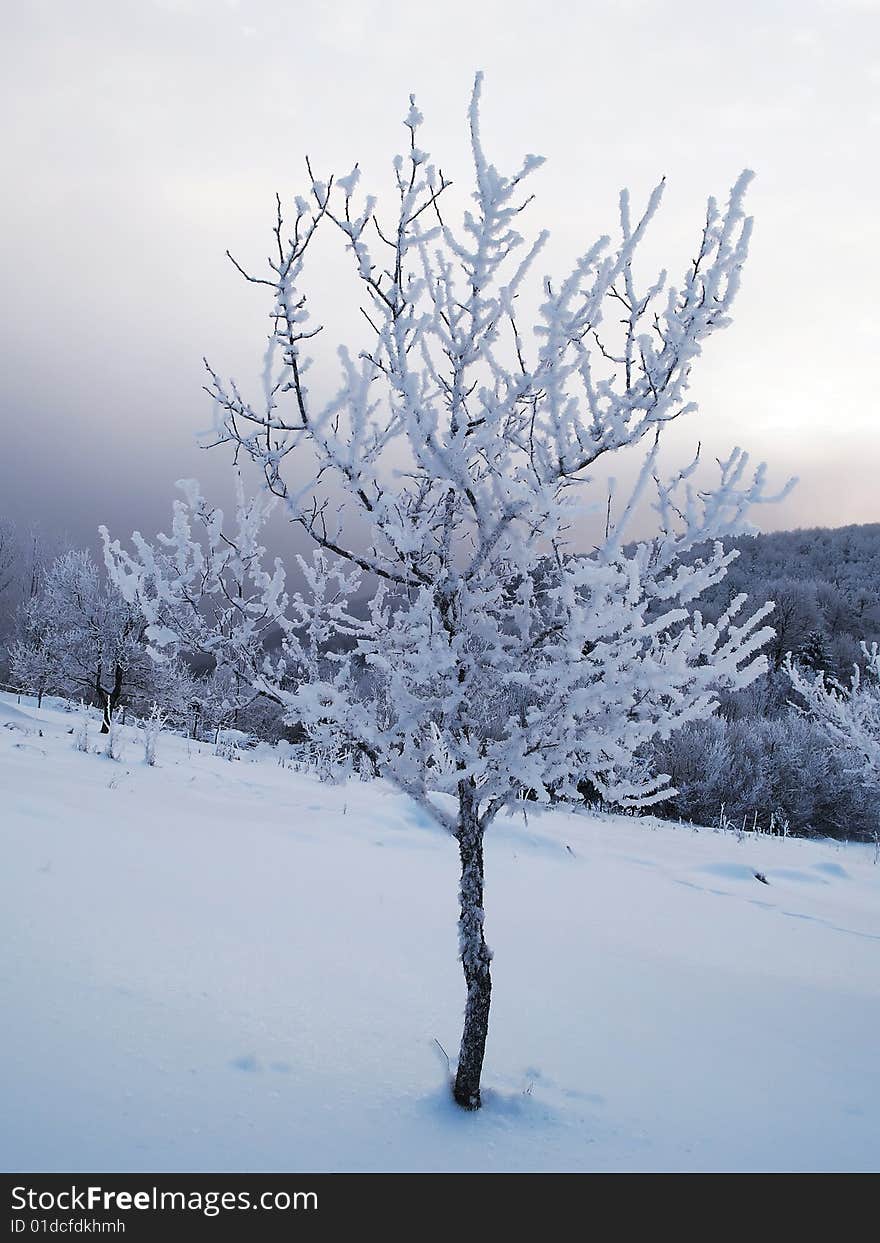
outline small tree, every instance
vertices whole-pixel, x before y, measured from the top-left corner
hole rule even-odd
[[[155,766],[157,755],[157,745],[159,736],[166,723],[166,719],[158,704],[154,702],[148,717],[144,720],[143,727],[144,749],[144,761],[147,766]]]
[[[464,1108],[478,1108],[491,995],[490,952],[484,936],[483,837],[496,816],[525,791],[540,800],[571,795],[585,776],[607,800],[638,807],[668,795],[668,779],[633,767],[644,745],[714,711],[715,688],[744,686],[766,666],[757,653],[772,632],[760,625],[767,609],[743,618],[743,595],[711,626],[692,607],[702,591],[721,580],[731,559],[720,538],[742,527],[748,506],[765,499],[763,467],[748,478],[747,456],[737,449],[721,464],[717,487],[695,487],[696,459],[669,479],[659,473],[660,432],[695,406],[685,400],[691,367],[707,334],[728,324],[752,225],[741,209],[749,174],[738,180],[723,211],[710,199],[696,253],[679,286],[661,274],[641,285],[634,270],[635,253],[661,201],[663,182],[635,218],[626,191],[619,198],[619,240],[599,239],[560,281],[545,279],[531,334],[520,324],[519,299],[547,235],[526,244],[518,232],[526,182],[542,161],[530,155],[512,175],[503,175],[486,159],[480,134],[478,75],[469,111],[475,180],[473,206],[454,231],[444,209],[449,182],[416,141],[422,118],[413,99],[405,121],[409,150],[394,160],[394,218],[381,221],[374,199],[358,197],[359,170],[321,182],[313,173],[288,225],[278,202],[269,272],[255,281],[271,290],[273,324],[265,362],[263,403],[254,405],[210,368],[210,391],[218,410],[217,439],[258,463],[266,495],[239,506],[232,530],[188,482],[170,534],[153,546],[136,534],[134,557],[104,535],[108,564],[124,595],[144,609],[153,643],[172,651],[203,625],[217,651],[312,730],[331,730],[416,801],[457,840],[461,866],[459,940],[468,996],[453,1095]],[[363,291],[364,339],[355,352],[339,347],[340,385],[331,400],[318,404],[306,383],[306,342],[321,330],[310,323],[306,298],[307,260],[317,231],[335,228],[350,253]],[[646,448],[638,479],[592,552],[578,546],[578,524],[601,460],[639,444]],[[259,531],[273,495],[316,546],[312,560],[298,559],[306,591],[289,594],[281,562],[265,567]],[[627,544],[634,513],[651,490],[659,521],[655,538]],[[280,655],[268,656],[258,639],[274,625],[281,629]],[[706,540],[708,551],[685,562],[682,556]],[[287,467],[292,459],[300,464],[296,486]]]

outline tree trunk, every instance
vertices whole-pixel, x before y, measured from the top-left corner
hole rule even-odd
[[[109,733],[109,724],[110,718],[109,699],[108,692],[103,688],[102,671],[102,666],[99,662],[95,676],[95,694],[97,706],[101,707],[102,713],[102,717],[101,734]]]
[[[110,732],[112,718],[121,697],[124,671],[120,664],[116,664],[115,668],[113,688],[110,692],[104,689],[101,679],[101,666],[98,667],[96,684],[100,702],[103,710],[101,733],[106,734]]]
[[[458,835],[461,863],[459,939],[461,956],[467,988],[464,1024],[454,1088],[454,1098],[464,1109],[475,1110],[481,1106],[480,1081],[488,1029],[491,992],[490,962],[492,954],[484,939],[483,882],[483,830],[478,821],[473,789],[469,782],[461,782],[459,789],[460,818]]]

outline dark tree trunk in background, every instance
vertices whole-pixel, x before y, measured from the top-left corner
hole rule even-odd
[[[98,667],[96,679],[96,689],[100,705],[103,711],[103,717],[100,733],[105,734],[109,733],[113,715],[121,698],[124,672],[122,666],[118,664],[115,667],[113,688],[109,691],[103,687],[101,666]]]
[[[459,789],[460,817],[458,835],[461,865],[459,939],[461,956],[467,988],[464,1024],[454,1088],[455,1101],[464,1108],[474,1111],[481,1106],[480,1081],[487,1037],[491,994],[490,951],[484,939],[483,882],[483,829],[478,822],[473,789],[469,782],[461,782]]]

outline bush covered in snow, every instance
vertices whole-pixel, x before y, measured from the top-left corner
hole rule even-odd
[[[793,714],[769,720],[743,717],[731,720],[720,717],[694,724],[657,746],[657,757],[671,775],[678,793],[664,805],[663,813],[706,826],[717,824],[722,813],[731,824],[768,830],[772,825],[794,834],[871,840],[880,826],[880,790],[868,788],[848,762],[845,753],[830,740],[817,724]]]

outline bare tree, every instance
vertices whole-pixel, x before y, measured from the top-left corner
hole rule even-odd
[[[187,483],[170,533],[153,546],[136,534],[134,557],[104,535],[107,561],[124,595],[144,608],[154,645],[171,652],[203,625],[218,650],[313,731],[332,730],[422,806],[457,841],[461,866],[459,938],[468,997],[453,1096],[465,1109],[478,1108],[491,996],[491,953],[484,935],[483,835],[515,798],[573,797],[585,777],[610,801],[638,807],[669,795],[666,776],[641,769],[636,758],[647,742],[713,712],[717,686],[742,687],[766,667],[758,652],[772,632],[760,626],[768,608],[745,617],[740,595],[714,625],[705,625],[693,602],[724,575],[733,555],[719,541],[742,526],[749,505],[766,500],[763,466],[750,475],[747,456],[737,449],[720,464],[717,486],[696,486],[697,459],[667,479],[659,468],[660,433],[695,406],[685,398],[692,365],[706,336],[728,324],[752,227],[741,206],[750,175],[739,178],[723,211],[710,199],[692,262],[677,285],[662,272],[642,283],[634,267],[635,254],[663,196],[662,181],[636,216],[625,191],[620,196],[617,241],[600,237],[561,279],[543,279],[537,315],[527,333],[517,307],[547,235],[526,243],[518,231],[537,156],[506,176],[486,159],[480,132],[480,76],[469,112],[474,174],[472,205],[456,230],[447,222],[448,180],[418,143],[422,118],[413,99],[405,120],[409,149],[393,163],[395,211],[382,219],[374,198],[358,196],[359,171],[321,181],[312,172],[288,224],[278,199],[273,253],[266,276],[244,275],[271,291],[273,327],[265,360],[263,398],[255,404],[211,369],[209,387],[218,412],[216,441],[257,462],[265,482],[265,496],[239,505],[234,529]],[[357,351],[339,346],[339,390],[323,404],[308,389],[306,344],[321,331],[310,321],[306,290],[313,239],[322,229],[336,230],[351,256],[363,293],[364,340]],[[590,552],[579,545],[579,524],[599,465],[617,452],[644,445],[642,467],[631,493],[617,501],[603,541]],[[291,593],[280,561],[267,566],[259,537],[269,497],[316,545],[313,559],[299,561],[308,588]],[[659,519],[655,537],[630,544],[633,517],[651,496]],[[258,638],[271,625],[282,629],[280,656],[262,650]],[[370,589],[367,611],[352,606],[353,595]],[[683,555],[706,541],[708,552],[684,561]]]

